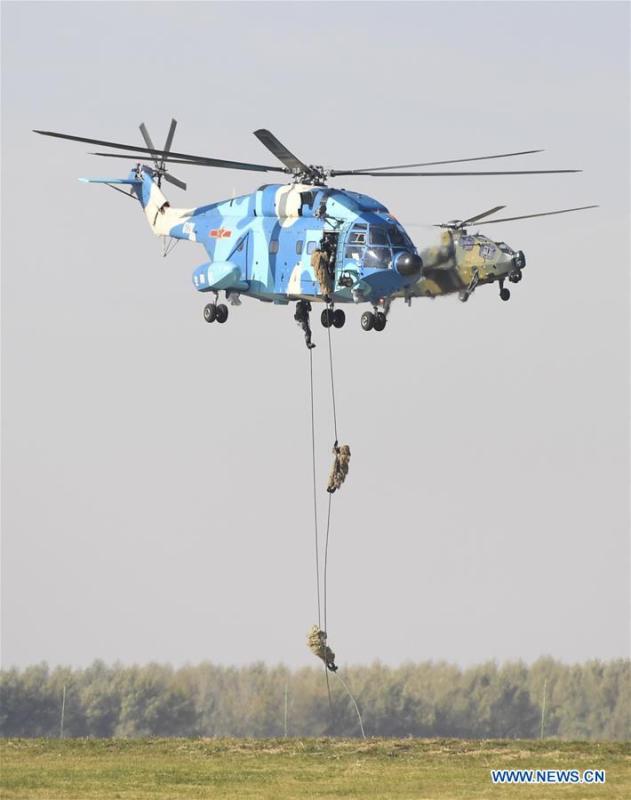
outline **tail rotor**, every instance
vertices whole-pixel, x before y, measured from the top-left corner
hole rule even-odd
[[[162,177],[168,182],[184,190],[187,188],[187,184],[171,175],[167,173],[166,164],[171,148],[177,123],[176,119],[172,119],[167,136],[164,148],[162,151],[155,147],[145,124],[141,123],[139,127],[144,140],[148,149],[153,152],[152,156],[155,166],[158,186],[161,186]]]

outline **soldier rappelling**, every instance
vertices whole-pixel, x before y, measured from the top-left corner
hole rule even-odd
[[[311,340],[312,333],[310,325],[311,302],[304,300],[299,300],[296,304],[296,310],[294,316],[294,318],[298,324],[300,324],[305,334],[306,345],[308,349],[313,349],[316,345]]]
[[[309,632],[307,642],[308,646],[312,653],[322,660],[329,671],[336,672],[338,668],[335,663],[335,654],[327,644],[327,633],[320,629],[318,625],[313,625]]]
[[[322,294],[327,303],[331,302],[331,297],[333,290],[333,284],[330,272],[330,256],[326,249],[322,248],[314,251],[311,257],[311,267],[313,268],[316,279],[319,283],[321,288]]]
[[[338,442],[336,441],[333,448],[334,460],[329,476],[327,488],[327,492],[332,493],[339,489],[345,480],[348,473],[351,453],[349,445],[344,445],[338,446]]]
[[[336,234],[325,233],[320,243],[318,248],[312,255],[310,263],[321,289],[325,302],[330,303],[334,289],[336,250]]]

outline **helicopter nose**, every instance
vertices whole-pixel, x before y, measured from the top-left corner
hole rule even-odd
[[[422,269],[423,265],[422,259],[418,255],[406,251],[398,254],[395,259],[394,266],[397,272],[404,277],[408,277],[420,273]]]
[[[526,260],[524,252],[520,250],[513,258],[512,261],[515,268],[520,270],[524,268],[526,264]]]

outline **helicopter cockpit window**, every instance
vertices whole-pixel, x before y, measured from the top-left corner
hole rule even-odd
[[[354,229],[350,234],[349,239],[349,244],[357,244],[364,245],[366,242],[366,231],[359,231]]]
[[[369,237],[369,241],[371,245],[375,245],[388,246],[389,242],[386,230],[383,228],[372,226],[371,225]]]
[[[392,224],[388,229],[391,243],[393,247],[411,248],[411,242],[402,230],[398,227]]]
[[[378,247],[377,246],[367,248],[364,257],[364,266],[371,268],[382,269],[386,269],[390,268],[392,261],[392,253],[390,249],[385,247]]]
[[[345,250],[345,258],[354,260],[359,262],[362,260],[364,249],[364,247],[359,245],[348,245]]]
[[[309,241],[307,244],[307,254],[311,255],[316,250],[317,246],[317,242],[313,241]]]

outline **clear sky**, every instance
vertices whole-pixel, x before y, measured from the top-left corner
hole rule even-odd
[[[182,151],[267,163],[270,157],[250,132],[268,126],[305,161],[346,168],[547,148],[505,168],[583,168],[583,174],[473,179],[357,179],[345,185],[377,197],[405,222],[430,223],[469,216],[501,202],[515,215],[599,202],[596,210],[487,228],[527,254],[528,266],[509,303],[500,303],[496,287],[484,287],[465,305],[453,298],[396,305],[383,335],[360,331],[360,308],[349,309],[347,326],[334,334],[340,435],[353,448],[349,480],[335,499],[329,570],[329,633],[340,663],[442,659],[468,664],[491,658],[532,660],[545,653],[568,661],[629,656],[629,5],[625,3],[2,3],[3,547],[2,664],[171,661],[313,663],[304,641],[315,616],[307,351],[290,309],[245,300],[223,327],[202,321],[204,298],[192,289],[191,272],[206,259],[201,248],[184,242],[165,260],[139,209],[107,188],[79,184],[80,175],[126,175],[130,163],[89,157],[89,146],[36,137],[34,127],[141,144],[137,125],[143,120],[161,143],[172,115],[180,121],[174,146]],[[192,206],[251,191],[263,181],[255,174],[180,167],[188,192],[168,187],[172,205]],[[321,513],[332,437],[325,337],[317,324],[315,359]],[[420,247],[428,231],[409,229]]]

